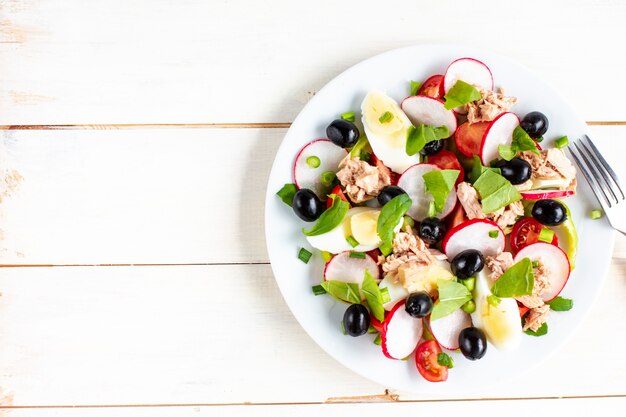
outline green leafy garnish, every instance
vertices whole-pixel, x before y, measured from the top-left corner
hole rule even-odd
[[[459,107],[471,102],[481,99],[482,97],[481,93],[473,86],[459,79],[444,97],[445,101],[444,107],[449,110]]]
[[[307,236],[316,236],[327,232],[335,228],[341,223],[349,208],[349,204],[341,199],[340,197],[332,193],[329,197],[332,201],[332,205],[322,213],[314,226],[307,230],[303,229],[303,233]]]
[[[454,362],[452,358],[447,354],[444,352],[440,352],[437,356],[437,361],[439,365],[447,367],[451,370],[454,366]]]
[[[492,295],[488,295],[486,298],[487,303],[493,307],[497,307],[499,306],[501,302],[501,298],[498,297],[498,296],[491,294]]]
[[[347,283],[342,281],[334,280],[327,280],[320,284],[323,289],[328,293],[334,297],[340,300],[355,304],[361,302],[358,284],[354,283]]]
[[[393,121],[394,116],[391,112],[387,111],[386,110],[379,118],[379,122],[382,124],[390,122],[392,119]]]
[[[410,96],[416,96],[423,83],[416,81],[411,80],[410,83]]]
[[[523,151],[530,151],[534,153],[539,154],[536,142],[518,125],[514,130],[512,136],[512,145],[499,145],[498,150],[501,157],[507,161],[513,159],[518,152]]]
[[[522,197],[518,190],[506,179],[502,176],[490,170],[485,170],[473,184],[481,197],[482,211],[486,214],[494,212],[506,206],[522,199]]]
[[[384,321],[384,317],[385,311],[383,307],[383,297],[377,283],[366,268],[361,288],[367,302],[374,317],[380,321]]]
[[[442,212],[449,194],[454,187],[456,181],[460,173],[460,170],[435,170],[423,174],[423,177],[426,191],[431,193],[434,199],[435,210],[438,214]]]
[[[547,306],[548,304],[552,310],[557,311],[568,311],[572,309],[574,304],[572,299],[568,299],[560,296],[556,296],[553,300],[546,302]]]
[[[322,295],[327,293],[323,286],[321,285],[314,285],[316,286],[312,286],[312,291],[316,296],[318,295]]]
[[[394,229],[399,223],[411,206],[412,202],[410,198],[407,194],[399,194],[383,206],[379,215],[377,223],[377,232],[382,242],[379,248],[385,256],[391,253],[393,245]]]
[[[421,150],[422,150],[427,143],[437,140],[446,138],[450,136],[449,130],[446,126],[434,127],[426,125],[419,125],[415,127],[411,125],[407,131],[406,154],[410,156],[417,154]]]
[[[531,294],[534,286],[534,276],[532,270],[532,264],[529,258],[524,258],[505,271],[503,275],[495,282],[491,289],[491,292],[498,297],[506,298],[517,297]]]
[[[548,332],[548,327],[547,323],[543,323],[540,327],[536,332],[529,329],[526,330],[525,333],[532,336],[537,336],[535,337],[546,335]]]
[[[354,145],[350,151],[350,157],[357,157],[364,161],[368,161],[373,151],[372,150],[368,140],[365,135],[361,135],[358,140],[356,144]]]
[[[276,193],[281,199],[284,203],[291,207],[292,205],[293,198],[295,194],[298,190],[295,184],[287,183]]]
[[[515,157],[517,152],[513,150],[512,146],[507,145],[503,144],[499,144],[498,147],[498,152],[501,158],[505,159],[505,160],[509,161]]]
[[[499,168],[486,167],[482,165],[481,159],[475,154],[473,157],[472,167],[470,172],[468,176],[471,183],[474,183],[485,171],[489,170],[499,175],[501,174],[501,169]]]
[[[406,232],[410,226],[411,229],[412,228],[415,226],[415,221],[409,216],[404,215],[403,221],[402,230]]]
[[[441,279],[437,281],[439,295],[439,299],[435,304],[431,313],[431,320],[435,320],[446,316],[452,313],[461,307],[468,301],[472,299],[472,296],[470,292],[464,285],[452,280],[443,280]]]
[[[353,112],[346,112],[340,115],[341,119],[348,120],[346,121],[354,122],[355,120],[355,113]]]
[[[298,255],[298,259],[299,259],[306,264],[308,263],[312,255],[312,253],[306,249],[304,248],[300,248]]]

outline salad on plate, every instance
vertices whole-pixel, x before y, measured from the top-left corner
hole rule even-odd
[[[446,381],[455,359],[480,360],[492,349],[515,350],[523,338],[547,335],[550,313],[571,310],[574,301],[560,296],[574,267],[578,236],[565,200],[576,193],[576,170],[562,149],[568,145],[568,138],[549,132],[549,119],[538,110],[518,116],[513,110],[518,98],[506,95],[502,88],[495,89],[492,73],[485,63],[472,58],[461,58],[452,62],[443,73],[406,84],[411,94],[400,103],[380,91],[370,91],[363,98],[360,109],[350,109],[328,124],[325,137],[306,144],[294,158],[292,181],[276,193],[305,224],[302,230],[310,248],[299,248],[298,257],[306,264],[317,250],[326,263],[320,283],[312,287],[311,296],[332,296],[345,305],[343,320],[337,324],[337,333],[355,337],[369,334],[387,358],[398,360],[411,359],[424,379],[433,382]],[[543,137],[555,138],[553,147],[542,148]]]

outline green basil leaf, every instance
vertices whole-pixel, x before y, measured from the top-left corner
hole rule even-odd
[[[532,270],[532,264],[529,258],[524,258],[505,271],[503,275],[495,282],[491,289],[492,294],[501,298],[509,298],[532,294],[534,283],[534,276]]]
[[[483,166],[480,157],[474,154],[473,159],[472,166],[471,170],[468,175],[469,179],[472,184],[476,182],[483,172],[489,170],[501,176],[501,172],[500,168],[495,168],[487,167]]]
[[[520,151],[530,151],[534,153],[539,154],[536,142],[529,136],[527,132],[522,129],[521,126],[517,126],[514,130],[512,136],[512,147],[515,152]]]
[[[445,109],[450,110],[459,107],[471,102],[481,99],[482,97],[481,93],[473,86],[459,79],[444,97],[445,101]]]
[[[412,202],[410,198],[407,194],[400,194],[392,199],[382,207],[377,223],[377,232],[382,242],[380,246],[380,250],[385,256],[392,252],[393,245],[394,229],[400,222],[405,214],[411,206]]]
[[[537,337],[545,335],[548,333],[548,324],[544,322],[536,332],[531,330],[532,329],[527,329],[525,332],[526,334]]]
[[[514,202],[521,200],[522,197],[518,190],[507,180],[502,176],[487,168],[473,184],[481,197],[482,211],[486,214],[496,211]]]
[[[406,151],[407,155],[411,156],[417,154],[424,147],[426,143],[436,140],[433,130],[429,126],[423,125],[419,125],[415,127],[411,125],[407,131]]]
[[[281,199],[284,203],[291,207],[292,205],[293,198],[298,189],[296,185],[294,184],[287,183],[276,193]]]
[[[438,214],[442,212],[449,194],[454,187],[456,181],[460,173],[460,170],[435,170],[423,174],[426,192],[430,192],[434,199],[435,210]]]
[[[552,310],[557,311],[568,311],[572,309],[573,307],[573,300],[571,299],[564,298],[560,296],[556,296],[553,300],[546,302],[547,306],[548,304]]]
[[[423,84],[420,82],[411,80],[410,83],[410,96],[414,96],[416,95]]]
[[[437,140],[444,139],[450,137],[450,133],[448,127],[446,126],[441,126],[437,127],[433,127],[433,133],[436,141]]]
[[[470,291],[462,284],[452,280],[437,280],[439,299],[435,304],[431,313],[431,320],[436,320],[451,314],[472,298]]]
[[[341,281],[333,280],[322,281],[321,285],[327,293],[340,300],[355,304],[360,303],[361,299],[358,284],[354,283],[348,283]]]
[[[509,161],[512,159],[516,156],[516,152],[513,150],[512,146],[505,145],[503,144],[499,144],[498,147],[498,152],[501,158],[506,159],[504,160]]]
[[[303,233],[307,236],[316,236],[327,232],[335,228],[341,223],[349,208],[349,204],[341,199],[340,197],[334,194],[332,194],[328,197],[332,199],[332,203],[331,207],[325,210],[311,229],[307,230],[303,229]]]
[[[361,287],[363,293],[373,315],[380,321],[384,321],[384,315],[385,311],[383,307],[383,297],[377,283],[367,269],[366,269]]]
[[[446,353],[444,352],[440,352],[437,356],[437,361],[439,365],[447,367],[451,370],[454,366],[454,362],[452,358]]]

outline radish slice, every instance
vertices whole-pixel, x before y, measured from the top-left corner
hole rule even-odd
[[[456,226],[447,233],[443,241],[442,248],[447,257],[452,260],[456,255],[465,250],[470,249],[475,249],[481,252],[485,256],[494,256],[503,251],[505,247],[505,236],[503,231],[497,224],[492,221],[484,219],[473,219]],[[488,234],[495,231],[499,234],[493,238]]]
[[[324,280],[335,280],[350,283],[357,283],[361,288],[366,269],[370,273],[375,280],[379,280],[380,272],[377,263],[371,256],[365,253],[365,258],[355,258],[350,256],[351,251],[346,251],[335,255],[326,265],[324,272]]]
[[[520,192],[524,200],[531,200],[550,199],[567,197],[575,194],[573,190],[530,190]]]
[[[515,264],[524,258],[528,258],[532,261],[540,261],[545,266],[549,276],[550,288],[540,296],[545,301],[549,301],[555,298],[562,290],[567,282],[571,271],[568,257],[560,248],[551,244],[542,242],[538,242],[524,247],[518,252],[514,259]]]
[[[412,205],[407,214],[417,221],[421,221],[427,217],[428,210],[430,203],[433,199],[432,195],[426,192],[423,176],[424,174],[435,170],[441,169],[434,164],[422,163],[412,166],[404,172],[398,181],[398,186],[407,192],[412,201]],[[436,217],[443,218],[453,211],[457,198],[455,189],[452,189],[441,213],[436,214]]]
[[[456,117],[453,111],[445,109],[443,101],[435,98],[424,96],[412,96],[404,99],[400,106],[414,126],[425,125],[436,127],[443,126],[447,127],[451,137],[457,128],[457,122]]]
[[[380,282],[379,287],[380,289],[387,288],[389,293],[390,301],[383,305],[384,309],[388,311],[392,310],[395,305],[400,301],[408,297],[409,293],[400,283],[396,283],[391,275],[388,275]]]
[[[431,321],[429,316],[429,324],[431,332],[438,343],[443,347],[449,350],[455,350],[459,348],[459,335],[462,330],[473,325],[472,324],[471,316],[459,308],[452,313],[444,317]]]
[[[422,319],[413,317],[408,314],[405,309],[405,299],[396,304],[387,316],[383,324],[383,330],[381,334],[381,344],[384,355],[391,359],[404,359],[413,353],[422,335],[423,329],[423,324]]]
[[[452,62],[448,67],[444,76],[443,87],[445,94],[455,85],[458,79],[486,90],[493,90],[494,86],[493,77],[491,72],[487,66],[482,62],[472,58],[461,58]],[[463,107],[459,107],[453,110],[461,114],[467,113]]]
[[[346,150],[335,145],[329,140],[323,139],[319,139],[305,145],[300,151],[296,157],[293,168],[294,182],[299,189],[306,188],[313,190],[319,197],[324,197],[327,191],[321,181],[321,174],[327,171],[337,172],[339,163],[348,155]],[[319,158],[320,164],[318,167],[314,168],[307,164],[307,158],[313,156]]]
[[[498,146],[501,144],[506,145],[511,145],[512,141],[512,135],[514,130],[520,123],[518,116],[511,112],[505,112],[495,118],[487,128],[482,140],[480,155],[482,162],[487,165],[492,161],[499,158]]]

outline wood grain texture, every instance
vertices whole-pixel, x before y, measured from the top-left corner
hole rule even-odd
[[[505,54],[546,78],[577,108],[586,120],[626,121],[621,99],[626,95],[626,84],[610,81],[622,79],[626,57],[619,53],[607,53],[608,45],[626,37],[626,3],[618,0],[529,0],[520,8],[495,0],[477,2],[439,1],[391,1],[389,18],[381,18],[380,4],[352,0],[339,3],[327,0],[304,4],[281,0],[267,2],[183,0],[97,0],[93,1],[7,0],[0,3],[0,125],[167,123],[289,122],[322,86],[343,70],[372,55],[398,47],[427,42],[459,42]],[[602,87],[608,79],[611,88]]]

